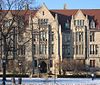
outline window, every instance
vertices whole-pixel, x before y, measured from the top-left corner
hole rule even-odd
[[[66,23],[65,24],[65,29],[69,29],[69,22],[68,22]]]
[[[45,41],[46,39],[46,33],[44,32],[42,32],[42,40]]]
[[[47,25],[48,23],[48,19],[38,19],[38,24],[41,25]]]
[[[36,54],[36,44],[34,44],[33,47],[33,54]]]
[[[95,67],[95,60],[90,60],[90,67]]]
[[[79,32],[79,42],[83,41],[83,32]]]
[[[64,34],[64,42],[67,42],[67,35]]]
[[[44,54],[43,53],[42,43],[40,46],[40,54]]]
[[[40,44],[40,54],[46,54],[46,45],[44,44]]]
[[[95,28],[95,23],[93,19],[90,23],[90,28]]]
[[[90,45],[90,54],[92,54],[92,45]]]
[[[93,42],[95,37],[95,36],[94,32],[90,32],[90,42]]]
[[[70,42],[71,39],[69,34],[67,37],[67,42]]]
[[[90,54],[94,54],[94,45],[90,45]]]
[[[78,53],[78,45],[76,45],[76,56]]]
[[[63,55],[70,55],[70,45],[63,45]]]
[[[76,20],[74,20],[74,24],[76,27]]]
[[[81,45],[79,45],[79,54],[81,54]]]
[[[51,41],[54,41],[54,32],[52,32],[51,37]]]
[[[70,40],[70,34],[66,35],[64,35],[64,42],[70,42],[71,38]]]
[[[79,33],[79,43],[81,40],[81,33]]]
[[[46,32],[40,32],[40,41],[45,41],[46,39]]]
[[[67,55],[70,55],[70,45],[67,45]]]
[[[90,45],[90,54],[98,54],[98,46],[96,45]]]
[[[50,67],[54,66],[53,65],[53,61],[51,59],[50,61]]]
[[[76,32],[76,42],[82,42],[83,40],[83,32]]]
[[[51,54],[54,54],[54,44],[51,44]]]
[[[80,20],[80,26],[84,26],[84,20]]]
[[[44,10],[42,13],[44,17]]]
[[[82,43],[81,51],[83,55],[83,49],[84,51],[83,45]]]
[[[37,41],[37,35],[33,35],[33,41]]]
[[[98,54],[98,45],[95,45],[95,54]]]
[[[77,26],[81,25],[80,24],[80,21],[78,19],[77,21]]]
[[[76,32],[76,42],[78,42],[78,39],[79,35],[78,37],[79,33],[80,32]]]
[[[34,66],[37,67],[37,60],[34,61]]]
[[[77,43],[76,48],[75,52],[76,50],[76,55],[82,55],[83,53],[84,47],[83,49],[83,44],[78,44]]]
[[[25,55],[25,45],[19,45],[18,48],[19,46],[18,55]]]
[[[84,20],[74,20],[74,25],[77,26],[84,26]]]

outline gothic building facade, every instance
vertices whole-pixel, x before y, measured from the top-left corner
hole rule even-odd
[[[71,9],[73,10],[68,9],[56,10],[49,10],[44,4],[39,10],[29,11],[29,9],[24,17],[27,22],[27,25],[23,34],[23,41],[29,41],[23,46],[25,46],[23,51],[24,51],[22,55],[26,58],[25,59],[32,62],[34,73],[38,73],[39,70],[42,73],[46,73],[50,72],[59,74],[62,71],[60,66],[59,64],[64,58],[69,59],[75,59],[80,61],[91,68],[96,67],[100,67],[100,18],[99,13],[100,15],[100,10],[98,9],[81,9],[77,10]],[[21,12],[20,15],[23,16],[23,12]],[[9,16],[13,15],[10,12]]]

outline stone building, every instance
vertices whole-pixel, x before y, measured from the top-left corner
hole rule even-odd
[[[23,12],[27,11],[26,15],[24,16],[26,21],[27,21],[27,26],[25,26],[25,30],[23,33],[23,42],[28,41],[25,45],[25,47],[23,51],[25,52],[23,55],[25,59],[32,62],[33,68],[33,73],[38,73],[38,72],[42,73],[46,73],[50,72],[59,74],[60,72],[61,74],[61,69],[60,62],[65,58],[75,59],[80,61],[82,62],[90,68],[97,67],[99,68],[100,66],[100,23],[100,15],[99,17],[100,10],[98,9],[75,9],[77,10],[71,9],[52,10],[50,10],[44,5],[43,4],[39,10],[30,11],[28,10],[21,11],[20,15],[22,16],[23,14]]]

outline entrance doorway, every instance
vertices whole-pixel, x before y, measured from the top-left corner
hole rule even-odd
[[[39,71],[40,69],[40,73],[47,73],[47,65],[43,60],[40,64]]]

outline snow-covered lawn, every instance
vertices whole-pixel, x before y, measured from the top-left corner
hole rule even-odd
[[[90,78],[47,78],[49,79],[41,78],[23,78],[22,81],[22,85],[100,85],[100,79],[98,78],[97,78],[93,80]],[[7,83],[5,84],[10,85],[11,85],[11,78],[7,78]],[[18,85],[18,78],[16,78],[16,85]],[[0,85],[2,84],[2,78],[0,78]]]

